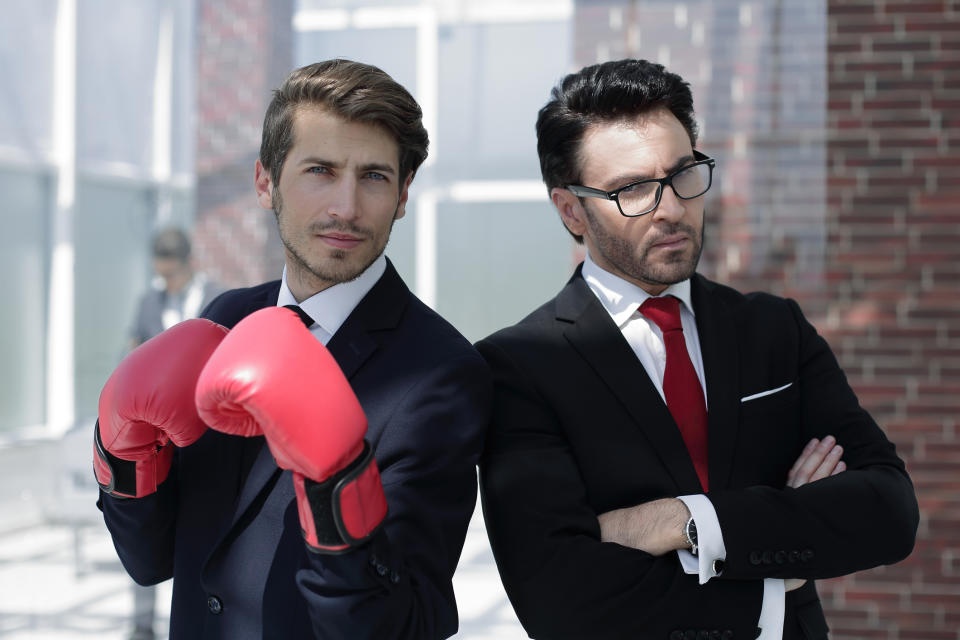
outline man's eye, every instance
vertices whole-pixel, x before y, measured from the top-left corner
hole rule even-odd
[[[656,183],[645,182],[641,182],[628,185],[619,191],[623,194],[631,194],[645,193],[656,187]]]
[[[311,173],[318,174],[322,174],[329,173],[327,168],[322,166],[309,167],[307,171]]]
[[[365,174],[366,178],[376,181],[383,181],[388,180],[386,176],[380,173],[376,172],[369,172]]]

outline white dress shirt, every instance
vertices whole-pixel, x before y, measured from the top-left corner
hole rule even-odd
[[[666,352],[662,334],[658,326],[639,312],[640,305],[651,296],[641,288],[599,267],[591,258],[588,251],[581,271],[585,281],[607,311],[636,355],[664,402],[663,379],[666,362]],[[716,575],[717,561],[725,560],[726,552],[722,533],[714,507],[707,496],[698,494],[678,497],[688,508],[697,525],[699,547],[697,557],[687,550],[677,550],[682,567],[687,574],[698,574],[700,584],[704,584]],[[706,404],[706,387],[703,363],[691,294],[690,279],[668,286],[660,296],[672,295],[680,300],[680,315],[686,347],[704,393]],[[762,631],[759,640],[782,640],[784,609],[784,580],[765,579],[760,618],[758,624]]]
[[[315,320],[309,331],[325,346],[354,309],[386,271],[386,258],[382,255],[353,281],[339,283],[321,291],[303,301],[298,303],[288,287],[286,266],[284,269],[276,306],[297,305]]]

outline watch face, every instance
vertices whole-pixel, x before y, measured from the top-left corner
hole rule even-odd
[[[688,538],[695,545],[698,541],[697,534],[697,530],[695,521],[691,517],[687,524],[686,530]]]

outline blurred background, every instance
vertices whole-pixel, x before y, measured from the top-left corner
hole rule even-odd
[[[128,347],[137,301],[153,280],[150,241],[157,229],[178,224],[191,234],[195,266],[223,286],[244,286],[279,277],[283,262],[272,214],[257,207],[252,182],[262,117],[272,91],[293,67],[334,56],[377,64],[412,91],[422,106],[431,138],[430,157],[413,184],[407,217],[396,225],[387,253],[416,293],[474,341],[522,317],[563,285],[580,256],[551,207],[539,177],[533,123],[559,77],[593,62],[638,56],[660,62],[692,83],[701,133],[700,149],[718,160],[717,183],[708,195],[708,240],[701,272],[743,290],[763,289],[794,297],[830,342],[856,391],[906,459],[921,503],[917,550],[903,563],[820,584],[833,638],[960,639],[960,149],[960,0],[268,0],[0,0],[0,221],[0,295],[6,302],[0,325],[0,634],[10,638],[125,638],[133,600],[98,515],[90,465],[90,431],[100,388]],[[474,518],[456,581],[463,638],[523,638],[495,572],[479,514]],[[158,602],[158,631],[166,629],[170,585],[162,585]]]

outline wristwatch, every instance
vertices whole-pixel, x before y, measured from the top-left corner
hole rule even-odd
[[[684,528],[684,534],[686,538],[686,542],[690,545],[690,550],[693,555],[696,556],[698,552],[698,543],[697,530],[695,521],[692,517],[688,519]]]

